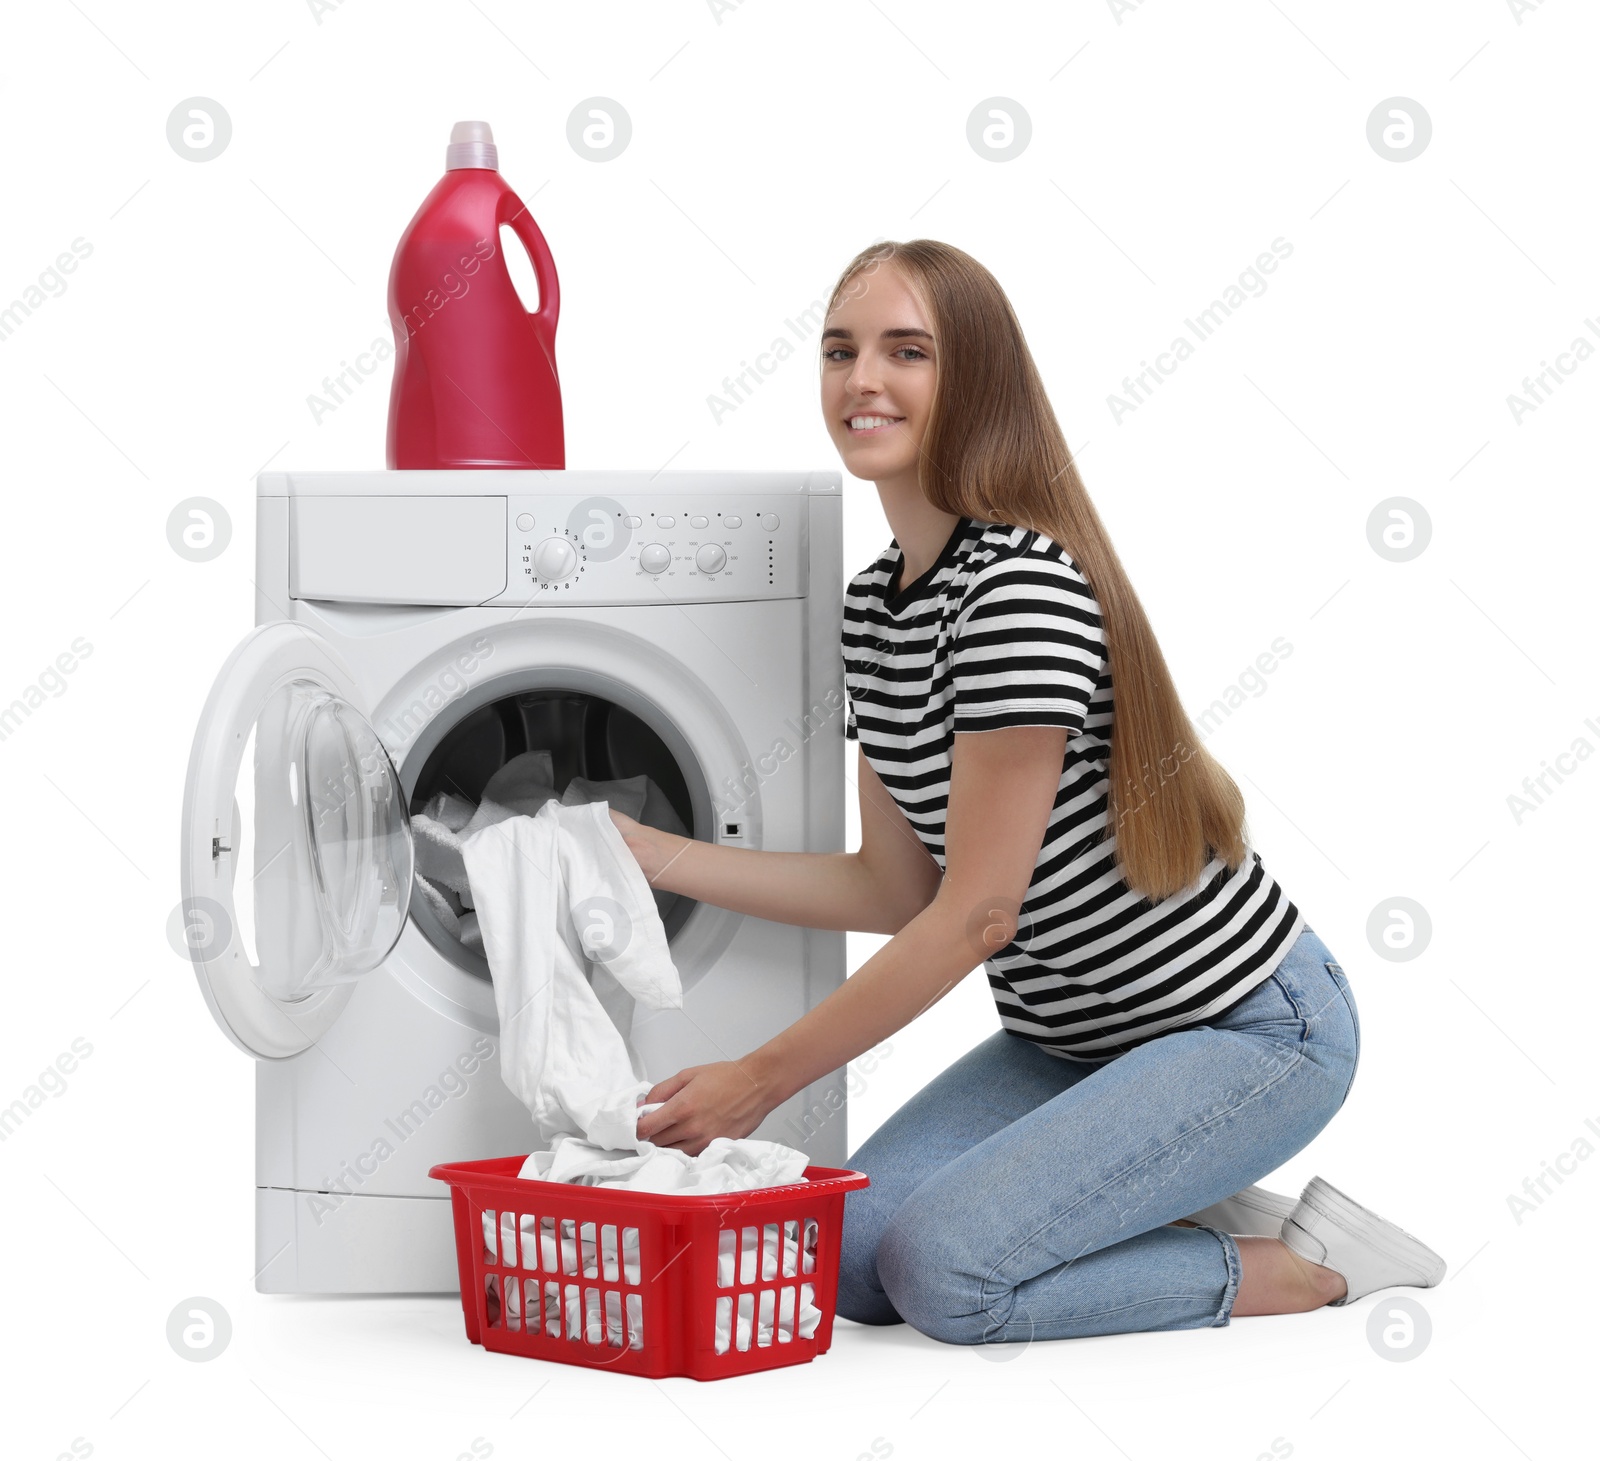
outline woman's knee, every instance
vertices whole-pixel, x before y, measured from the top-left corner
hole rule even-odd
[[[839,1316],[859,1323],[881,1325],[904,1322],[880,1284],[876,1256],[883,1230],[891,1214],[885,1210],[886,1203],[872,1200],[873,1187],[854,1190],[846,1194],[841,1232],[836,1312]]]
[[[899,1207],[885,1227],[876,1250],[877,1276],[886,1298],[903,1320],[928,1337],[948,1343],[975,1344],[1001,1340],[1014,1296],[1004,1285],[985,1284],[971,1272],[967,1258],[952,1246],[951,1227],[909,1200]]]

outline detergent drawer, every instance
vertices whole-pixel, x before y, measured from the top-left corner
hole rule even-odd
[[[289,501],[290,595],[294,598],[377,604],[476,605],[501,595],[507,587],[508,541],[507,499],[503,496],[351,496],[292,496]]]

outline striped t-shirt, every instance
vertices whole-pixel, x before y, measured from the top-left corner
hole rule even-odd
[[[904,556],[896,541],[847,585],[842,634],[848,737],[859,740],[869,761],[942,871],[954,732],[1043,724],[1068,727],[1061,777],[1014,940],[984,962],[1003,1027],[1057,1055],[1101,1062],[1167,1031],[1199,1023],[1237,1001],[1271,975],[1306,923],[1252,849],[1234,872],[1215,855],[1192,886],[1156,903],[1131,890],[1113,861],[1115,834],[1107,829],[1113,697],[1100,609],[1085,575],[1057,542],[1029,529],[963,517],[930,568],[911,584],[895,584]]]

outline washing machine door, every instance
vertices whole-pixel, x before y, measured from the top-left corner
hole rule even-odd
[[[406,803],[394,765],[368,719],[353,677],[328,642],[303,625],[285,621],[259,626],[237,646],[218,676],[200,717],[190,757],[183,809],[181,933],[212,1014],[234,1043],[259,1058],[285,1058],[306,1049],[336,1020],[360,979],[381,965],[404,929],[413,880],[414,854]]]

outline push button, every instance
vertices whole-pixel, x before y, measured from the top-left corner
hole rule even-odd
[[[522,532],[531,531],[535,525],[535,519],[533,515],[528,513],[521,513],[516,517],[515,522],[517,529]]]
[[[623,520],[628,528],[639,528],[642,524],[642,520],[639,516],[629,514]]]
[[[704,515],[699,514],[691,516],[689,520],[690,526],[696,528],[705,528],[708,524],[708,518]]]
[[[724,527],[731,528],[737,528],[742,526],[742,518],[738,515],[726,515],[722,521]]]
[[[764,531],[771,532],[778,528],[780,520],[776,513],[766,513],[759,516],[758,521],[759,525]]]
[[[675,526],[675,517],[669,515],[658,517],[656,521],[656,527],[664,529],[669,529]]]

